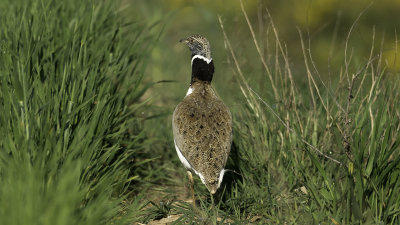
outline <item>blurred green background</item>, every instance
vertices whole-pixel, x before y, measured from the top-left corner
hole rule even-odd
[[[395,71],[400,70],[400,58],[395,56],[400,52],[396,46],[398,37],[396,31],[400,24],[400,1],[394,0],[374,1],[356,0],[352,1],[336,0],[286,0],[282,1],[251,0],[243,2],[260,45],[264,50],[264,54],[270,61],[274,61],[275,49],[275,43],[269,42],[272,31],[267,13],[268,8],[279,34],[279,38],[286,47],[294,74],[297,79],[305,79],[304,59],[301,47],[298,28],[302,31],[306,48],[310,50],[316,66],[322,77],[332,79],[337,78],[344,60],[344,49],[348,34],[353,23],[355,23],[354,29],[348,41],[349,51],[355,60],[361,61],[368,58],[374,37],[375,48],[381,48],[387,69]],[[159,43],[153,50],[147,80],[174,80],[178,83],[161,84],[158,88],[152,90],[160,103],[176,103],[184,94],[188,85],[190,74],[190,54],[186,47],[179,44],[178,40],[195,33],[202,34],[208,38],[212,47],[212,54],[216,64],[215,87],[227,93],[234,93],[237,88],[232,84],[233,79],[231,67],[227,66],[228,57],[218,19],[221,15],[227,33],[232,43],[241,64],[245,68],[246,79],[256,84],[260,83],[258,74],[262,73],[262,67],[252,40],[251,34],[241,10],[239,1],[224,0],[218,1],[206,0],[202,1],[198,0],[191,1],[177,0],[160,1],[150,0],[146,1],[126,1],[134,5],[135,11],[132,15],[138,20],[143,21],[149,24],[160,23],[164,25],[164,31]],[[233,99],[220,93],[226,99],[233,104],[238,99]],[[165,89],[182,90],[172,93]]]

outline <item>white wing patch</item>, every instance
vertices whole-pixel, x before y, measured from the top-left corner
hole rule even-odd
[[[195,172],[200,178],[203,184],[205,184],[205,180],[203,175],[195,170],[190,164],[187,160],[182,154],[180,150],[176,144],[175,139],[174,141],[175,147],[179,158],[183,165],[189,170],[191,170]],[[221,175],[220,176],[221,178]]]
[[[207,58],[201,55],[194,55],[191,60],[191,65],[193,65],[193,63],[194,59],[198,58],[203,60],[207,62],[208,65],[212,60],[212,58]]]
[[[179,158],[180,160],[187,169],[192,169],[191,165],[190,164],[185,157],[184,157],[176,144],[175,139],[174,141],[175,147]]]
[[[225,169],[222,169],[220,173],[218,183],[218,187],[216,188],[219,188],[222,182],[224,174],[226,171]]]
[[[187,92],[186,96],[190,95],[193,91],[192,87],[189,87],[188,91]]]

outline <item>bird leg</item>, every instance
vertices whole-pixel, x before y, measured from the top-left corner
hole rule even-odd
[[[188,169],[187,173],[189,178],[189,180],[191,191],[192,198],[193,204],[194,208],[195,207],[195,203],[194,188],[194,181],[192,175],[192,174]]]

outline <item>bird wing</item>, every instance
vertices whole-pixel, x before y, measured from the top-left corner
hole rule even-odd
[[[194,98],[189,94],[176,108],[173,115],[173,127],[174,139],[177,147],[193,169],[206,177],[210,177],[218,176],[220,172],[225,166],[230,150],[232,138],[232,118],[229,110],[221,100],[215,97],[208,99]]]

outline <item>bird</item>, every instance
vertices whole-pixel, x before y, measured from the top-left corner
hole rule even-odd
[[[204,37],[200,35],[192,35],[179,41],[186,44],[191,52],[191,65],[192,71],[190,85],[185,97],[176,107],[173,113],[172,120],[172,125],[175,148],[181,162],[186,167],[192,192],[193,203],[195,206],[194,189],[194,184],[192,172],[199,176],[201,181],[212,195],[216,193],[222,182],[224,175],[227,170],[225,168],[231,147],[232,139],[232,116],[230,110],[218,96],[211,85],[215,69],[211,53],[209,41]]]

